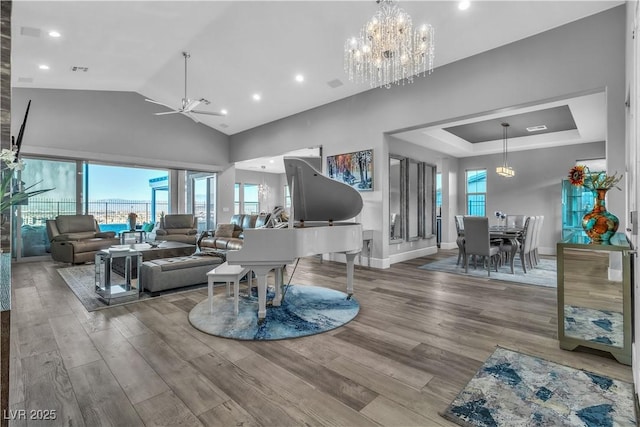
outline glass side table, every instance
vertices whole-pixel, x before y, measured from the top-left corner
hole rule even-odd
[[[134,299],[139,298],[140,288],[139,289],[142,258],[142,254],[135,250],[127,248],[125,249],[117,249],[111,248],[98,251],[95,256],[95,291],[108,305],[115,298],[130,297]],[[122,258],[124,262],[124,277],[113,270],[113,260]]]

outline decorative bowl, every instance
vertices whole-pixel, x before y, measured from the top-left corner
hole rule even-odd
[[[152,248],[156,248],[160,246],[159,245],[163,243],[163,241],[147,241],[146,243],[150,245]]]

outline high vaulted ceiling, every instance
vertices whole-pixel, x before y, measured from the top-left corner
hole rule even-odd
[[[343,47],[346,39],[358,34],[361,27],[378,10],[375,1],[110,1],[16,1],[13,6],[12,27],[12,86],[17,87],[132,91],[178,108],[184,93],[184,67],[182,51],[190,52],[188,98],[206,98],[212,103],[202,109],[213,111],[228,110],[227,117],[198,116],[202,123],[230,135],[370,89],[368,85],[350,83],[343,70]],[[436,67],[530,36],[618,5],[622,1],[472,1],[469,10],[459,11],[457,1],[405,1],[399,4],[412,16],[414,25],[429,23],[436,29]],[[61,37],[53,38],[47,34],[52,30],[60,31]],[[298,82],[293,78],[298,73],[304,75],[304,82]],[[343,84],[332,88],[328,83],[337,80]],[[263,98],[258,102],[251,98],[255,92]],[[49,70],[39,70],[39,64],[48,64]]]

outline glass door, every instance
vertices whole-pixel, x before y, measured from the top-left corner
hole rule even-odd
[[[215,229],[216,223],[215,207],[216,193],[216,175],[210,173],[192,172],[188,172],[189,182],[187,190],[190,209],[189,213],[193,213],[197,219],[197,226],[198,232]]]
[[[13,255],[17,260],[36,259],[49,255],[50,246],[46,231],[46,220],[53,219],[58,215],[67,214],[76,214],[77,208],[77,188],[78,164],[74,161],[66,161],[23,157],[25,167],[20,176],[24,187],[35,185],[34,189],[54,188],[52,190],[29,199],[24,204],[16,206],[14,221],[15,239],[13,247]]]

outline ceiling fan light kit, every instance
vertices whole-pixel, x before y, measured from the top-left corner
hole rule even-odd
[[[207,105],[211,102],[204,98],[196,99],[189,99],[187,96],[187,62],[190,57],[189,52],[182,52],[184,59],[184,97],[181,103],[181,107],[177,109],[164,103],[149,99],[145,99],[145,101],[169,108],[172,111],[153,113],[156,115],[183,114],[189,117],[197,123],[200,121],[192,114],[198,114],[216,116],[225,116],[227,113],[198,110],[194,109],[201,104]]]

